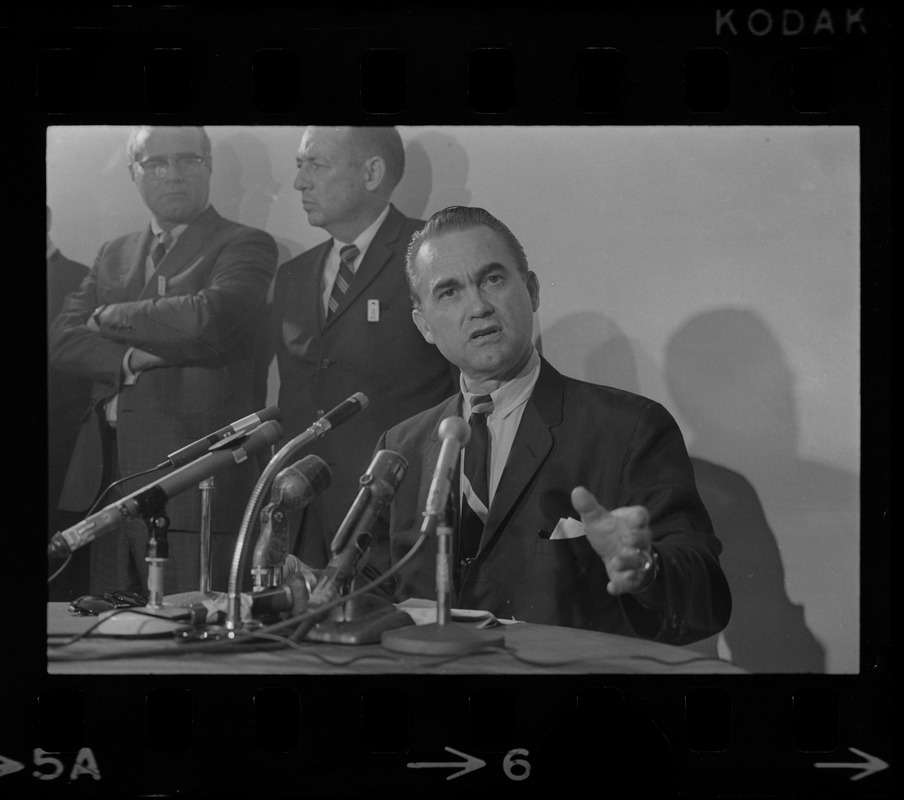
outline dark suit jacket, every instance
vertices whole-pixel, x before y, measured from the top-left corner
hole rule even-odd
[[[660,404],[628,392],[565,378],[543,359],[538,381],[528,402],[492,505],[476,561],[459,571],[454,607],[487,609],[499,617],[633,635],[678,645],[702,638],[724,628],[731,611],[730,593],[718,560],[720,546],[695,486],[693,472],[678,425]],[[655,546],[661,560],[660,581],[665,600],[664,612],[657,619],[630,595],[614,598],[605,591],[608,580],[604,565],[585,538],[548,539],[561,518],[576,517],[569,494],[576,485],[585,485],[607,509],[638,504],[648,507]],[[377,445],[404,455],[410,468],[391,506],[389,530],[378,530],[367,571],[384,569],[401,558],[418,538],[428,491],[441,447],[437,428],[444,418],[462,414],[460,394],[388,431]],[[395,583],[395,599],[435,597],[435,541],[429,541]]]
[[[103,477],[101,434],[104,402],[118,392],[117,448],[121,471],[124,476],[158,465],[170,453],[256,410],[252,408],[252,362],[262,334],[262,314],[278,257],[274,240],[266,233],[225,220],[211,206],[187,227],[146,285],[144,277],[145,261],[152,235],[150,228],[104,244],[90,275],[76,294],[69,296],[50,333],[51,361],[57,368],[92,378],[92,404],[85,414],[61,500],[63,509],[85,512],[100,491]],[[250,461],[219,473],[216,477],[211,530],[236,533],[258,475],[257,465]],[[171,530],[199,530],[200,492],[185,491],[167,502]],[[130,345],[163,357],[171,364],[142,372],[134,386],[123,386],[121,364]],[[88,330],[85,322],[100,304],[115,304],[98,333]],[[125,485],[128,493],[165,474],[160,472]]]
[[[297,455],[317,454],[330,465],[331,488],[307,509],[298,554],[312,566],[324,566],[328,559],[327,548],[359,490],[359,480],[370,464],[373,448],[382,432],[404,419],[439,402],[457,390],[457,373],[437,350],[425,341],[411,319],[411,304],[404,269],[404,255],[412,235],[424,225],[422,221],[408,219],[393,207],[369,246],[350,287],[329,323],[323,324],[321,279],[332,240],[328,240],[280,266],[274,285],[273,321],[278,329],[274,336],[280,383],[278,404],[283,416],[284,445],[334,407],[358,391],[368,396],[370,405]],[[379,303],[379,321],[368,321],[368,300]]]
[[[76,375],[66,374],[48,365],[47,378],[48,462],[48,497],[50,509],[56,509],[80,424],[80,418],[89,400],[91,382]],[[60,311],[66,296],[77,290],[89,271],[88,267],[65,257],[59,250],[55,250],[46,261],[47,303],[47,322],[49,327]],[[52,513],[51,522],[55,521]]]

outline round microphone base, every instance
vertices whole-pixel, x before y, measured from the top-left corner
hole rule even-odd
[[[504,636],[502,632],[487,630],[480,630],[457,623],[451,622],[443,624],[433,623],[390,630],[383,633],[380,643],[388,649],[399,652],[434,655],[464,655],[479,652],[488,648],[504,647]]]

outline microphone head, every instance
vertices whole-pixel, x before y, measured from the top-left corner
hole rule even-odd
[[[365,393],[357,392],[348,399],[352,400],[357,401],[360,406],[362,410],[369,406],[369,400]]]
[[[331,485],[331,472],[325,461],[316,455],[308,455],[292,465],[281,470],[273,481],[271,492],[271,497],[277,499],[290,509],[298,509],[302,508]]]
[[[440,438],[444,440],[449,439],[456,439],[462,448],[467,444],[470,437],[470,426],[462,417],[452,416],[444,419],[440,424],[438,431]]]
[[[408,461],[402,456],[396,452],[384,449],[377,452],[370,465],[367,472],[360,480],[362,486],[370,486],[376,497],[385,502],[391,501],[402,482],[408,470]]]

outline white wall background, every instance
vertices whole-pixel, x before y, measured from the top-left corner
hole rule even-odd
[[[393,199],[405,214],[423,218],[452,203],[483,206],[507,223],[521,240],[542,287],[536,330],[544,355],[565,374],[638,392],[663,402],[677,417],[698,467],[698,480],[726,549],[723,558],[736,597],[733,621],[719,641],[720,651],[756,671],[859,671],[859,494],[860,442],[859,345],[859,135],[855,127],[537,127],[401,127],[406,146],[407,172]],[[68,257],[90,265],[102,241],[146,225],[149,219],[125,167],[126,127],[50,127],[47,142],[47,200],[54,214],[52,238]],[[222,215],[267,230],[276,238],[284,260],[325,239],[325,232],[308,226],[292,183],[299,127],[210,127],[214,158],[210,200]],[[279,376],[271,370],[272,399]]]

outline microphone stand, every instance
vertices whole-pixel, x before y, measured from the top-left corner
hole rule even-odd
[[[199,489],[201,496],[201,513],[199,547],[200,564],[199,585],[199,591],[206,594],[210,591],[211,575],[211,561],[210,550],[212,495],[214,487],[214,479],[212,475],[199,484]]]
[[[264,505],[264,500],[277,474],[297,452],[325,434],[329,430],[321,419],[284,445],[271,459],[264,469],[257,482],[246,506],[233,553],[228,583],[226,620],[224,626],[210,626],[204,631],[198,633],[199,638],[225,638],[232,639],[243,627],[241,616],[241,580],[245,573],[251,542],[251,530]]]
[[[186,608],[164,604],[165,567],[169,558],[168,535],[170,521],[165,509],[166,495],[156,486],[140,503],[140,515],[147,529],[147,539],[145,559],[148,566],[148,602],[144,608],[153,613],[153,616],[117,609],[99,614],[98,632],[119,636],[154,636],[170,634],[183,625],[181,621],[186,615]]]
[[[305,622],[300,623],[291,636],[293,641],[306,640],[346,644],[366,644],[379,643],[387,631],[408,627],[414,622],[407,612],[398,609],[391,600],[372,593],[365,593],[350,598]],[[336,553],[328,566],[324,569],[309,599],[310,608],[314,609],[348,593],[354,581],[359,561],[369,549],[371,537],[370,532],[361,532],[355,537],[351,537],[342,550]]]
[[[477,629],[451,620],[452,570],[454,530],[453,526],[452,497],[451,491],[448,500],[436,523],[434,532],[436,537],[436,561],[435,570],[437,609],[437,622],[385,631],[380,641],[386,649],[407,653],[436,655],[464,655],[478,652],[488,647],[504,647],[504,635],[498,631]]]

